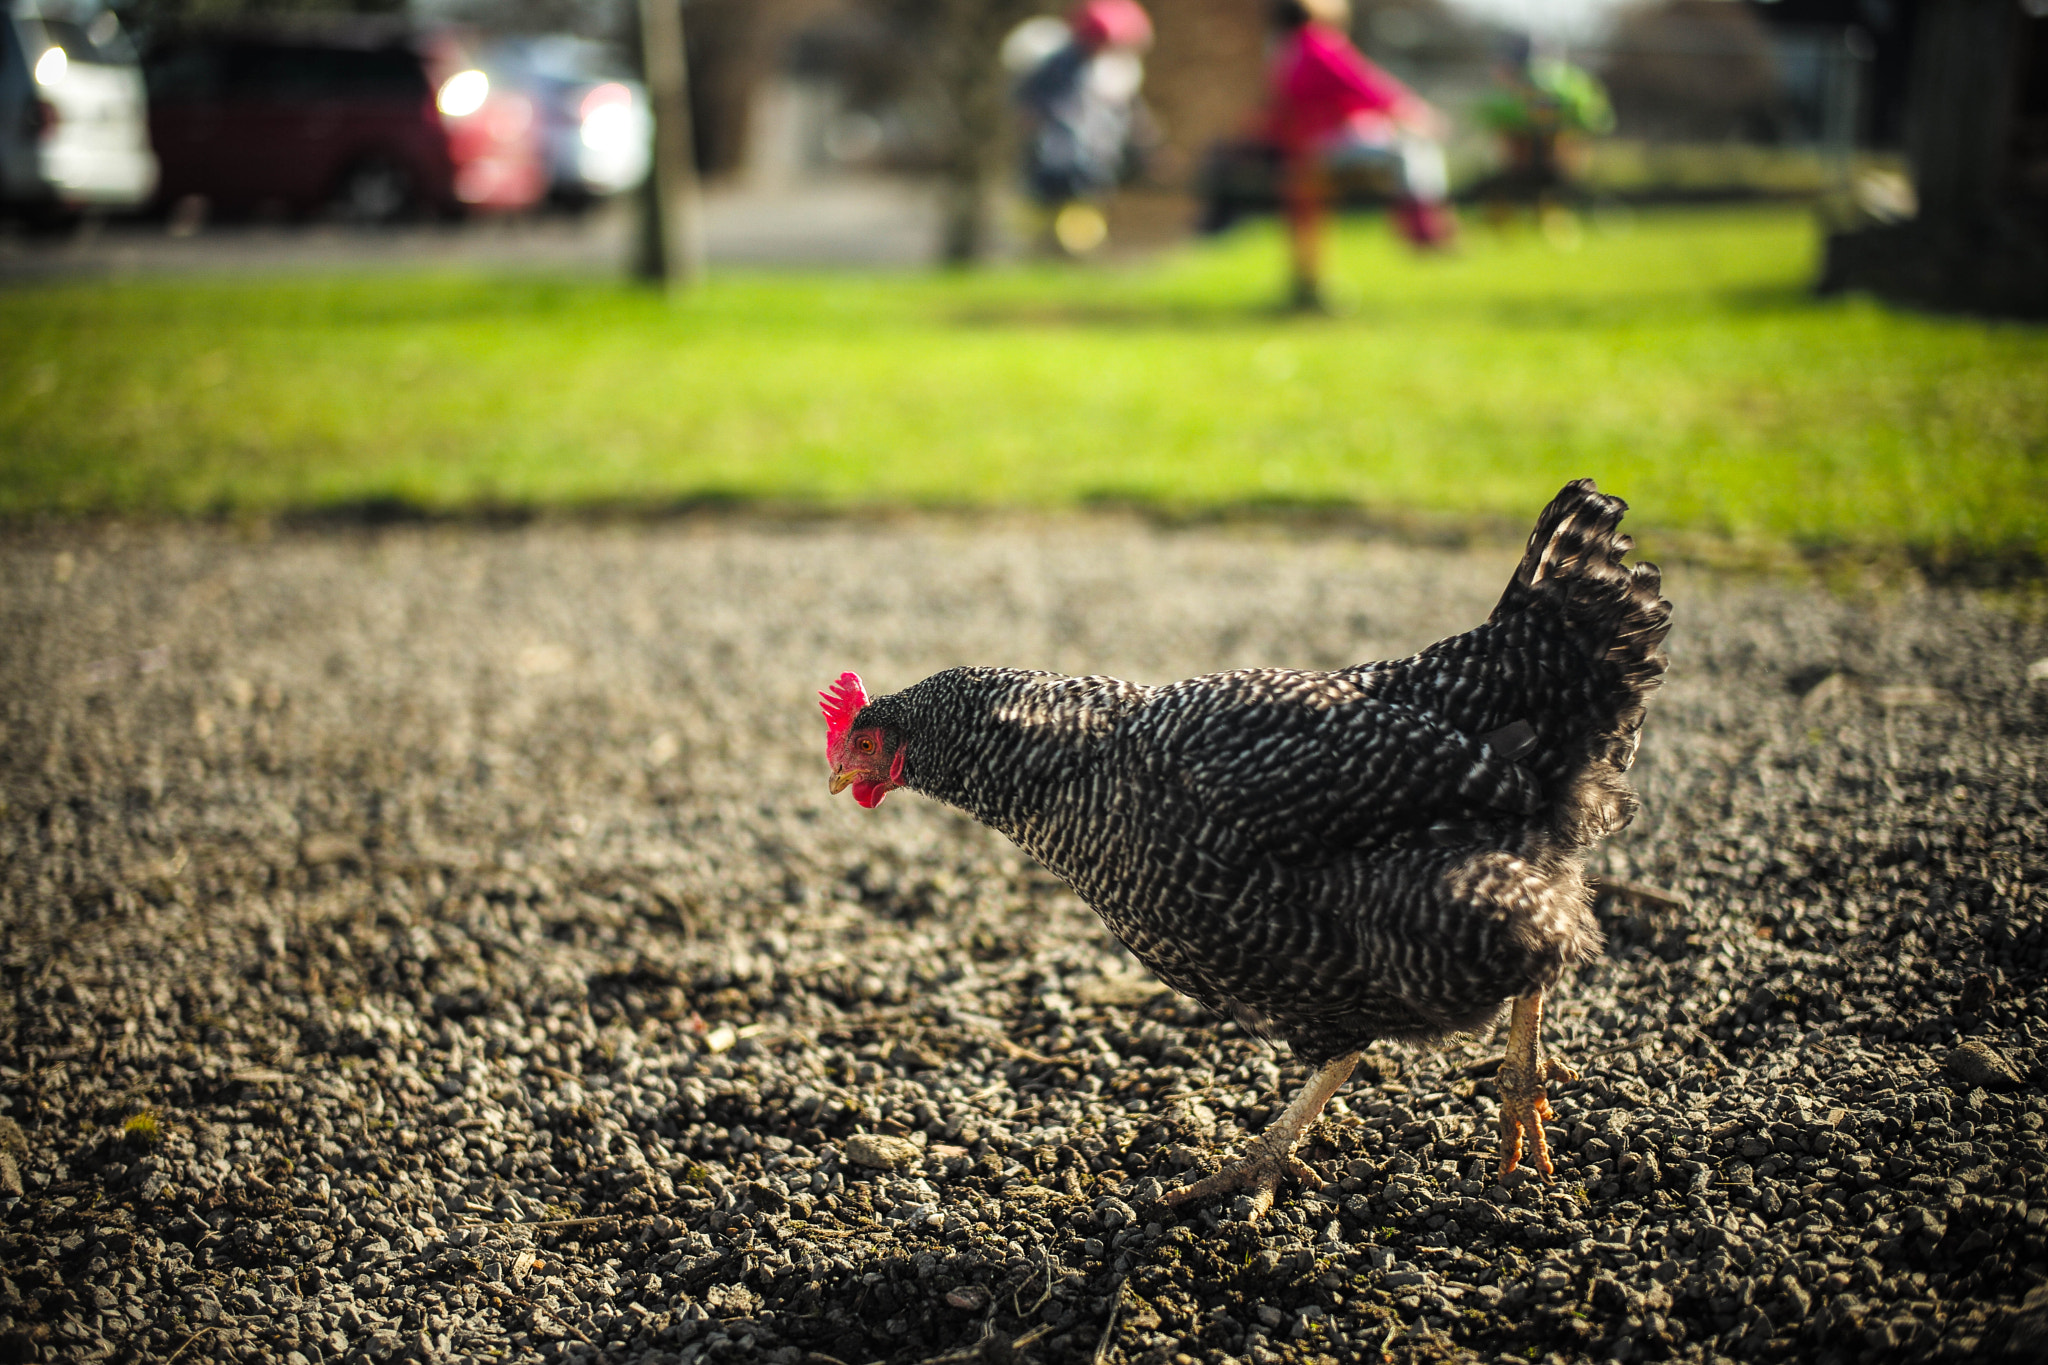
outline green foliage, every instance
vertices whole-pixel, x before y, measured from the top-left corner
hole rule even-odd
[[[139,1147],[154,1147],[163,1141],[164,1134],[162,1122],[154,1110],[144,1109],[128,1117],[122,1127],[122,1138],[131,1145]]]
[[[876,504],[1069,506],[1124,501],[1181,512],[1249,506],[1366,508],[1367,512],[1518,524],[1566,478],[1589,473],[1636,504],[1631,523],[1648,551],[1681,534],[1759,547],[1904,548],[1933,556],[2048,552],[2048,332],[1809,297],[1814,232],[1801,213],[1666,214],[1594,228],[1576,253],[1475,226],[1453,258],[1414,259],[1375,221],[1346,225],[1332,251],[1343,317],[1297,319],[1265,309],[1281,283],[1281,248],[1269,224],[1131,268],[1027,268],[968,276],[724,273],[678,308],[612,283],[454,274],[80,282],[19,289],[0,297],[0,513],[256,513],[351,506],[657,508],[695,500],[754,500],[829,507]]]

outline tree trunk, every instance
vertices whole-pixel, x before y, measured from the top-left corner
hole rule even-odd
[[[642,193],[642,213],[633,272],[639,277],[676,293],[701,279],[704,267],[701,200],[695,165],[681,0],[638,0],[644,79],[654,119],[654,142],[651,171]]]
[[[2011,0],[1941,0],[1923,7],[1918,28],[1909,116],[1908,145],[1921,218],[1957,227],[1975,227],[1995,219],[2001,207],[2009,156],[2020,7]]]
[[[2041,144],[2023,122],[2048,103],[2048,71],[2028,59],[2032,51],[2048,52],[2048,19],[2016,0],[1924,0],[1918,14],[1910,93],[1908,141],[1918,201],[1916,218],[1834,233],[1829,237],[1819,287],[1822,292],[1859,288],[1921,306],[2037,318],[2048,317],[2048,202],[2024,169],[2023,148]]]
[[[1001,65],[1000,46],[1012,28],[1043,8],[1036,0],[948,0],[939,16],[933,55],[936,79],[955,126],[943,174],[942,261],[961,266],[988,258],[999,240],[997,214],[1013,158],[1010,140],[1010,78]]]

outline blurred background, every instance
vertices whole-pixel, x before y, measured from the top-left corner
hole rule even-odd
[[[1083,11],[1038,0],[91,0],[87,0],[8,0],[0,109],[0,514],[690,506],[706,503],[1343,509],[1382,518],[1521,518],[1566,476],[1629,480],[1647,537],[2037,568],[2048,545],[2048,362],[2039,329],[1966,320],[2048,317],[2048,0],[1353,0],[1344,32],[1429,107],[1426,163],[1447,217],[1419,224],[1372,157],[1330,171],[1336,225],[1322,282],[1287,310],[1281,169],[1263,133],[1275,43],[1266,0],[1153,0],[1089,67],[1109,165],[1077,180],[1046,137],[1095,138],[1042,99]]]
[[[7,192],[10,265],[29,269],[39,239],[96,226],[157,228],[174,239],[239,225],[527,224],[533,250],[597,259],[625,233],[618,202],[647,175],[653,124],[641,71],[640,9],[630,0],[411,0],[9,0]],[[1445,146],[1455,192],[1469,196],[1503,171],[1504,143],[1485,112],[1517,43],[1582,70],[1604,86],[1613,114],[1574,154],[1574,187],[1591,205],[1831,198],[1830,213],[1896,221],[1914,212],[1907,155],[1915,55],[1926,47],[1923,0],[1356,0],[1349,27],[1362,50],[1449,116]],[[711,194],[714,258],[756,261],[892,261],[1013,255],[1032,244],[1004,146],[1016,137],[1003,64],[1004,38],[1062,8],[1023,0],[686,0],[688,106],[692,157]],[[1267,6],[1257,0],[1157,0],[1142,79],[1149,137],[1142,163],[1108,208],[1110,244],[1140,248],[1174,240],[1198,226],[1214,148],[1243,132],[1263,98]],[[2013,55],[2031,182],[2042,182],[2041,9],[2015,1],[2027,35]]]

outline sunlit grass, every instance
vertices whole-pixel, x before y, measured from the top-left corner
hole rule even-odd
[[[1340,504],[1388,512],[1520,518],[1567,477],[1587,473],[1631,499],[1644,532],[1711,534],[1742,543],[1893,546],[1961,553],[2048,550],[2048,332],[1809,297],[1815,233],[1801,212],[1666,214],[1591,226],[1579,250],[1473,229],[1454,258],[1413,259],[1369,220],[1346,228],[1332,260],[1343,316],[1322,320],[1279,315],[1279,242],[1268,226],[1131,267],[1023,269],[968,276],[727,273],[675,308],[610,282],[442,274],[72,283],[0,294],[0,513],[270,511],[390,500],[435,510],[480,505],[652,505],[713,496],[814,504],[1066,504],[1113,497],[1188,509],[1249,503]]]

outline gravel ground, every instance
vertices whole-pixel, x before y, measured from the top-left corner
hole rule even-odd
[[[1248,1225],[1232,1205],[1169,1215],[1150,1196],[1260,1127],[1302,1069],[1155,987],[1070,894],[964,817],[902,795],[874,813],[828,798],[814,691],[849,666],[884,691],[956,661],[1023,663],[1158,679],[1253,662],[1318,666],[1401,653],[1481,620],[1515,558],[1512,545],[1457,552],[1278,530],[1159,530],[1121,521],[712,521],[255,533],[203,527],[18,529],[0,540],[0,978],[0,1359],[831,1361],[1721,1360],[2038,1360],[2048,1353],[2048,945],[2042,766],[2048,733],[2048,625],[2038,601],[1899,587],[1845,598],[1793,583],[1669,574],[1679,621],[1638,771],[1646,812],[1603,856],[1610,951],[1557,996],[1551,1038],[1589,1077],[1554,1089],[1559,1178],[1494,1183],[1492,1040],[1373,1056],[1304,1151],[1329,1182]]]

